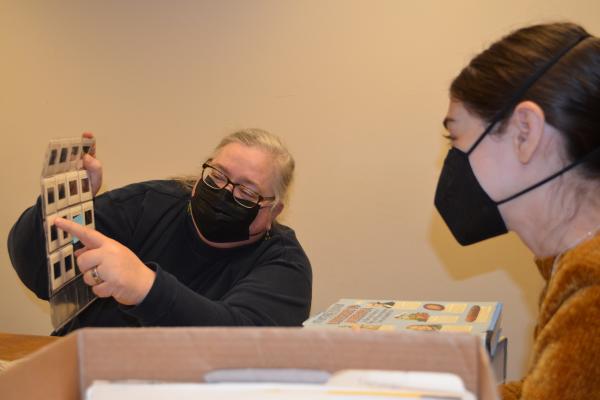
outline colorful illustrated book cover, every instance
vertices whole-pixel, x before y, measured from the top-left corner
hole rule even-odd
[[[357,299],[340,299],[324,311],[310,318],[303,323],[304,327],[311,328],[321,327],[326,328],[345,328],[390,331],[402,330],[448,332],[466,332],[481,336],[484,345],[489,354],[493,356],[500,335],[502,314],[502,304],[497,302],[463,302],[382,300]]]

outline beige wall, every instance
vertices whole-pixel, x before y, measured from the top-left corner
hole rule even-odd
[[[87,129],[98,135],[98,153],[105,165],[106,187],[112,188],[136,181],[195,171],[222,135],[240,127],[262,127],[283,136],[295,155],[298,167],[296,185],[284,221],[293,226],[311,259],[314,270],[314,313],[341,297],[460,300],[500,300],[506,305],[504,330],[510,341],[510,378],[518,377],[524,371],[541,282],[528,252],[512,235],[464,249],[456,244],[432,206],[437,177],[447,146],[441,136],[449,82],[472,56],[505,32],[526,23],[568,18],[581,23],[594,33],[600,33],[600,3],[596,0],[569,2],[544,0],[456,1],[129,1],[69,2],[0,0],[0,106],[2,207],[0,211],[0,242],[5,243],[10,228],[22,210],[35,201],[44,150],[49,138],[75,136]],[[15,276],[4,243],[0,249],[0,331],[46,334],[51,330],[47,304],[35,299]]]

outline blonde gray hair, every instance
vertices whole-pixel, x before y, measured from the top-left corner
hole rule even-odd
[[[295,166],[295,162],[291,154],[279,137],[264,130],[255,128],[250,128],[237,131],[230,134],[223,138],[213,151],[211,158],[213,158],[226,146],[233,143],[238,143],[250,147],[260,148],[272,157],[275,165],[273,178],[273,185],[272,189],[275,195],[274,205],[280,202],[285,204],[288,200],[289,189],[293,180]],[[191,190],[196,183],[197,177],[185,176],[174,178],[186,187]]]
[[[289,188],[293,180],[293,176],[295,167],[295,162],[292,156],[280,138],[264,130],[255,128],[251,128],[237,131],[223,138],[214,150],[213,157],[223,148],[228,145],[234,143],[238,143],[250,147],[260,148],[272,157],[275,164],[273,188],[272,188],[276,198],[275,204],[279,202],[286,203],[288,199]]]

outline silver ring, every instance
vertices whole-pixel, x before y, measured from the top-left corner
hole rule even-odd
[[[100,276],[97,270],[97,266],[95,267],[93,267],[90,271],[91,276],[94,281],[95,285],[97,285],[103,283],[104,281]]]

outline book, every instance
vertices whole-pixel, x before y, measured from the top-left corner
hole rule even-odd
[[[342,328],[393,331],[403,330],[412,331],[457,332],[466,332],[480,336],[483,344],[491,358],[495,353],[501,330],[502,311],[503,307],[500,302],[428,301],[412,301],[342,298],[325,310],[306,320],[302,325],[306,328]]]
[[[506,382],[507,374],[508,343],[507,337],[501,336],[497,344],[496,348],[495,353],[490,359],[490,364],[495,377],[498,384],[502,384]]]

